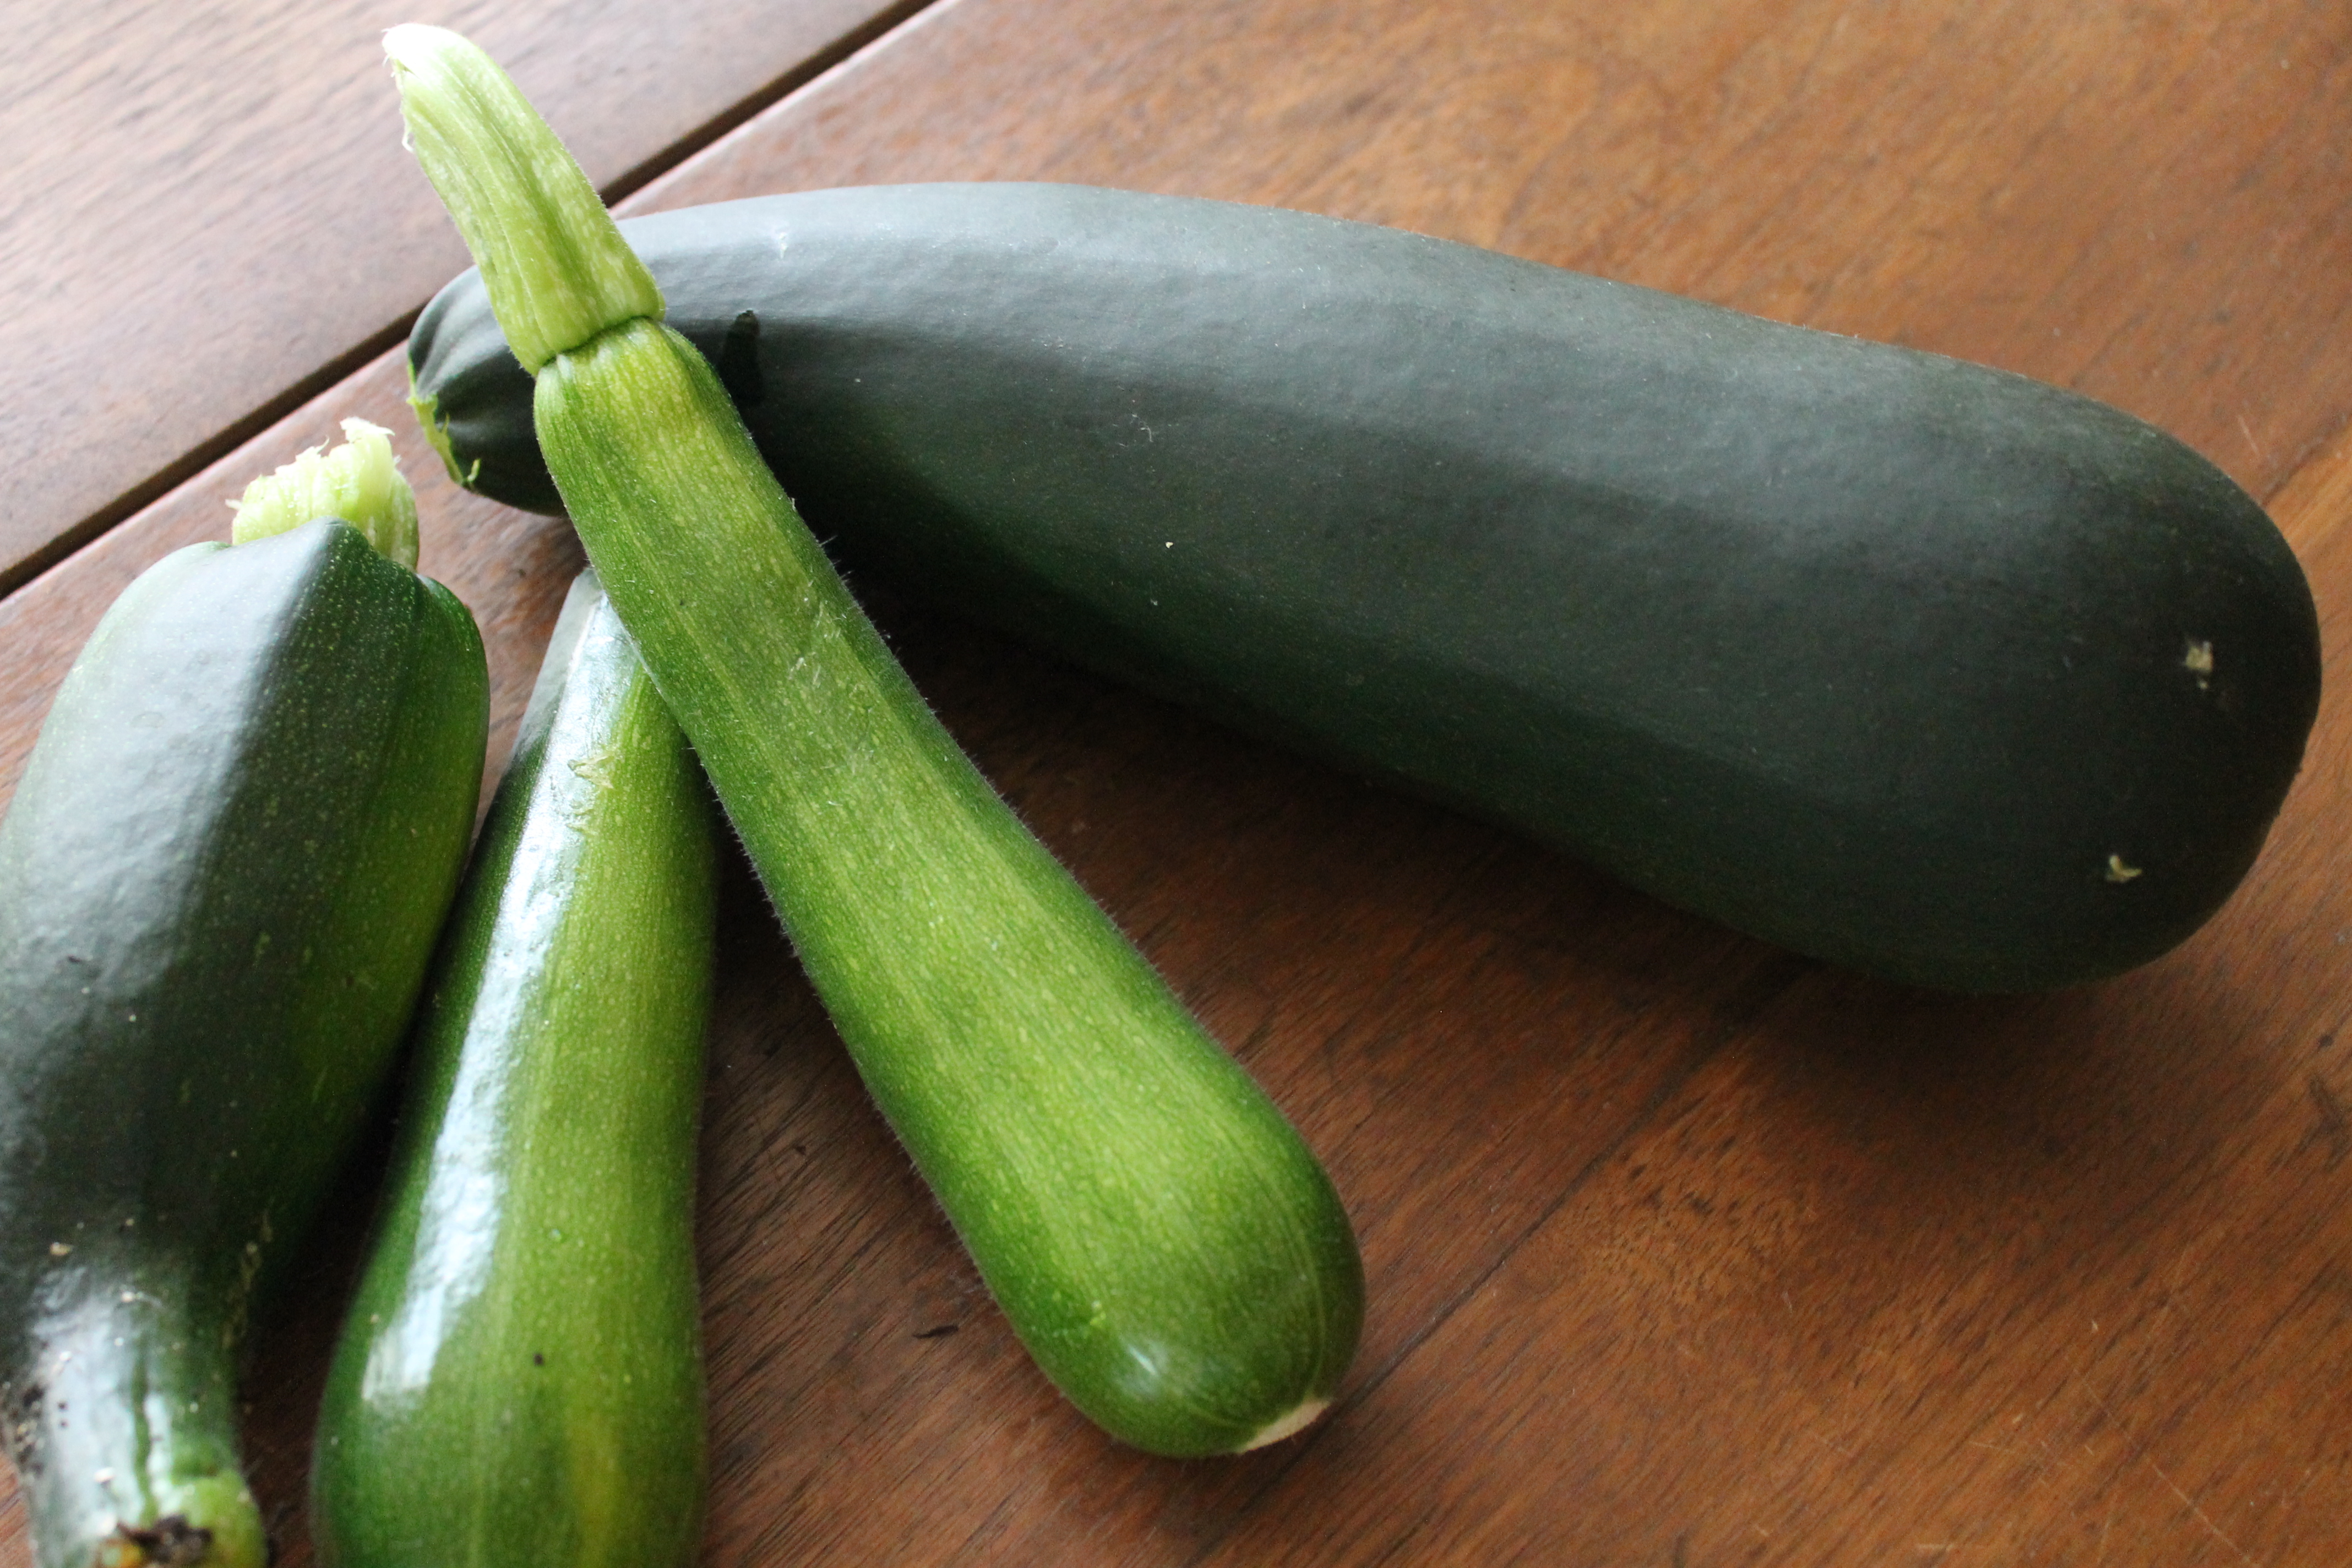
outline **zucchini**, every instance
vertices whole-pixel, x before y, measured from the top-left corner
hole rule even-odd
[[[198,543],[163,558],[111,606],[62,684],[0,829],[0,1410],[44,1568],[203,1562],[260,1568],[265,1533],[238,1468],[235,1380],[251,1312],[323,1198],[390,1068],[461,866],[476,808],[488,717],[487,668],[474,621],[456,598],[341,520],[320,520],[233,546]],[[380,432],[363,443],[388,468]]]
[[[572,587],[428,989],[380,1232],[331,1366],[312,1462],[312,1535],[322,1564],[621,1564],[647,1568],[690,1560],[698,1541],[705,1451],[693,1230],[694,1139],[714,944],[714,856],[707,787],[591,573]]]
[[[861,1072],[1034,1360],[1082,1410],[1124,1441],[1173,1456],[1241,1449],[1294,1432],[1327,1405],[1358,1342],[1361,1267],[1344,1212],[1320,1164],[1265,1095],[1202,1030],[1136,951],[994,794],[929,710],[761,462],[706,362],[658,321],[661,299],[561,145],[495,65],[455,34],[405,26],[387,34],[412,143],[478,258],[536,381],[537,421],[589,556],[669,708],[691,742]]]
[[[2169,950],[2217,910],[2250,867],[2296,770],[2318,700],[2317,622],[2302,571],[2258,505],[2186,446],[2109,407],[2024,378],[1921,353],[1827,335],[1431,238],[1295,213],[1069,186],[979,184],[810,192],[656,215],[620,226],[661,285],[675,326],[713,360],[783,485],[844,558],[1085,664],[1255,731],[1520,830],[1670,901],[1798,951],[1899,980],[1964,991],[2037,990],[2113,975]],[[516,506],[553,509],[521,375],[471,273],[426,308],[409,343],[416,403],[462,480]]]

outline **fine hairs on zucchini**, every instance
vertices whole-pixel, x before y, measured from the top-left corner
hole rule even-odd
[[[763,466],[707,362],[661,321],[661,296],[560,143],[495,65],[455,34],[405,26],[386,35],[413,145],[477,257],[510,344],[536,382],[535,422],[558,487],[607,593],[698,757],[874,1097],[927,1178],[1026,1348],[1072,1402],[1118,1437],[1157,1453],[1195,1455],[1242,1449],[1294,1432],[1328,1405],[1361,1324],[1361,1270],[1352,1234],[1330,1182],[1297,1132],[988,785],[931,715]]]
[[[488,713],[484,653],[471,616],[447,590],[416,574],[415,513],[381,431],[352,424],[351,445],[256,483],[239,508],[237,544],[195,544],[163,558],[120,595],[67,675],[0,829],[0,1405],[41,1568],[133,1568],[145,1563],[263,1568],[268,1543],[240,1470],[235,1388],[252,1312],[320,1204],[387,1075],[460,869],[474,820]]]

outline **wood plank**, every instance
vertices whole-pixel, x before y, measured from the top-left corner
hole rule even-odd
[[[2305,781],[2254,879],[2215,925],[2176,955],[2126,982],[2059,996],[1954,1004],[1823,972],[1792,984],[1467,1301],[1408,1363],[1366,1393],[1206,1563],[1371,1563],[1398,1546],[1387,1500],[1420,1489],[1411,1551],[1422,1560],[1605,1563],[2210,1563],[2315,1565],[2352,1561],[2352,1005],[2344,984],[2352,906],[2337,868],[2352,778],[2352,538],[2339,529],[2315,552],[2335,683]]]
[[[0,68],[0,421],[19,456],[0,531],[1,593],[200,468],[202,464],[384,348],[432,290],[464,264],[464,252],[384,113],[379,33],[399,20],[443,21],[469,30],[503,60],[565,133],[599,184],[625,192],[922,4],[924,0],[701,0],[659,7],[598,0],[520,11],[475,3],[415,8],[361,0],[267,0],[174,6],[119,1],[96,6],[16,7],[13,42]]]
[[[2084,993],[2000,1003],[1932,997],[1830,973],[1676,913],[1499,835],[1370,791],[900,603],[884,616],[948,722],[1322,1149],[1363,1233],[1373,1298],[1366,1350],[1335,1421],[1267,1454],[1187,1466],[1124,1454],[1083,1426],[1027,1367],[897,1152],[738,870],[707,1110],[702,1231],[714,1407],[709,1561],[828,1563],[1919,1562],[2341,1563],[2352,1519],[2352,1094],[2341,856],[2347,726],[2339,653],[2311,765],[2253,881],[2217,924],[2162,964]],[[2242,6],[1754,3],[1198,3],[958,0],[763,115],[644,193],[636,206],[884,178],[1066,178],[1294,205],[1404,225],[1811,322],[1984,358],[2105,396],[2189,437],[2273,502],[2312,571],[2338,650],[2352,579],[2339,518],[2352,389],[2319,350],[2352,301],[2336,167],[2352,133],[2352,18],[2274,0]],[[352,410],[392,422],[400,378],[383,361],[0,606],[0,778],[12,779],[48,685],[116,585],[170,542],[217,530],[221,498]],[[425,560],[484,616],[509,728],[573,553],[563,529],[451,495],[403,430],[432,530]],[[289,1566],[309,1561],[298,1513],[310,1401],[365,1206],[354,1193],[254,1381],[251,1438]]]
[[[965,4],[762,118],[630,204],[633,211],[761,191],[935,179],[1054,179],[1280,205],[1413,229],[1797,322],[1970,358],[2085,392],[2162,426],[2266,497],[2330,434],[2352,400],[2352,362],[2328,350],[2346,331],[2352,208],[2315,196],[2346,179],[2352,21],[2297,5],[2095,3],[2054,15],[2024,0],[1975,6],[1788,0],[1625,8],[1484,0],[1423,7],[1320,0],[1096,5],[1071,0]]]

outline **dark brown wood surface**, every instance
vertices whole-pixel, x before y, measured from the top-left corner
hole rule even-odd
[[[467,0],[415,7],[392,0],[215,0],[194,5],[105,0],[87,6],[10,5],[10,39],[0,67],[0,427],[16,456],[0,529],[0,592],[45,566],[389,344],[434,289],[465,263],[464,250],[384,115],[381,30],[404,19],[459,26],[496,53],[565,133],[593,179],[626,190],[924,0],[677,0],[659,5],[609,0],[508,7]]]
[[[2210,927],[2158,964],[2103,985],[2041,998],[1955,1000],[1844,976],[1685,916],[1503,835],[1374,791],[932,615],[881,603],[919,680],[981,762],[1324,1152],[1363,1238],[1371,1294],[1365,1347],[1334,1417],[1305,1437],[1241,1459],[1183,1465],[1121,1451],[1072,1414],[1028,1366],[878,1121],[750,886],[737,875],[707,1100],[702,1234],[713,1436],[711,1563],[2249,1564],[2329,1568],[2352,1561],[2352,932],[2351,636],[2352,384],[2352,12],[2298,4],[1703,3],[947,0],[632,196],[637,208],[804,186],[926,178],[1061,178],[1293,205],[1420,229],[1796,321],[1984,360],[2102,396],[2189,438],[2266,502],[2306,563],[2322,614],[2329,688],[2303,778],[2248,885]],[[13,779],[56,679],[112,594],[169,546],[219,532],[226,497],[352,412],[400,427],[428,521],[425,560],[482,617],[494,661],[500,753],[577,551],[563,526],[457,495],[412,437],[392,359],[374,361],[0,603],[0,780]],[[255,1369],[251,1443],[289,1565],[310,1560],[299,1511],[310,1401],[368,1211],[356,1180]],[[371,61],[353,70],[349,116],[394,116]],[[0,1551],[24,1552],[14,1502],[0,1511]],[[274,156],[315,170],[322,150],[295,141]],[[320,369],[288,350],[283,387]]]

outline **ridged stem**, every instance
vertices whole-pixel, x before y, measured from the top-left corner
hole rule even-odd
[[[502,69],[463,37],[442,28],[412,24],[390,28],[383,42],[397,81],[411,148],[447,207],[480,270],[509,345],[527,372],[630,318],[662,316],[663,299],[650,273],[625,243],[579,165]]]
[[[241,544],[287,532],[320,518],[339,518],[355,527],[380,553],[414,572],[419,558],[418,520],[414,494],[392,451],[389,431],[362,419],[346,418],[341,423],[347,441],[330,451],[316,447],[250,483],[234,508],[233,542]]]

